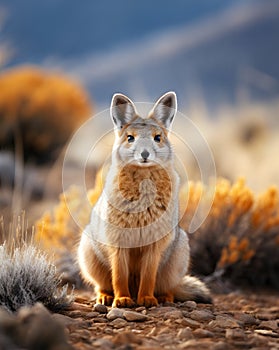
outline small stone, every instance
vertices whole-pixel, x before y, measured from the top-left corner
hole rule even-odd
[[[193,310],[197,308],[197,303],[194,301],[187,301],[183,303],[182,302],[182,306],[184,306],[191,310]]]
[[[95,317],[92,321],[95,323],[107,323],[108,321],[109,320],[103,317]]]
[[[186,326],[193,327],[200,327],[201,325],[200,323],[196,321],[191,319],[192,318],[188,318],[184,317],[183,320],[182,324]]]
[[[68,311],[72,311],[72,312],[74,311],[89,312],[92,310],[90,306],[82,304],[75,302],[71,303],[66,309]]]
[[[207,330],[200,328],[199,328],[195,330],[194,329],[193,334],[198,338],[209,338],[214,337],[214,333],[211,332]]]
[[[119,308],[112,308],[108,313],[106,316],[108,320],[112,321],[113,320],[117,318],[124,318],[123,313],[124,315],[124,310]]]
[[[229,344],[222,341],[220,341],[216,343],[209,349],[214,350],[224,350],[224,349],[228,350],[232,349],[229,345]]]
[[[86,329],[76,329],[75,332],[76,336],[77,334],[79,338],[84,340],[88,340],[90,338],[91,334],[91,332]]]
[[[168,325],[167,327],[163,327],[161,328],[160,326],[160,329],[157,329],[157,333],[160,334],[165,334],[165,333],[169,334],[170,327],[169,329]]]
[[[124,315],[123,313],[124,318],[128,321],[144,321],[148,319],[148,316],[141,313],[136,312],[132,311],[124,311]]]
[[[243,323],[244,326],[255,325],[259,323],[259,321],[252,315],[245,313],[237,313],[239,314],[235,314],[235,318],[242,323]]]
[[[182,340],[187,339],[192,339],[193,337],[193,335],[191,330],[188,326],[187,328],[180,329],[177,334],[178,339]]]
[[[226,328],[226,337],[227,339],[236,340],[243,340],[247,337],[246,336],[243,330],[238,328],[234,329],[232,329],[228,328],[227,330]]]
[[[205,350],[212,349],[213,342],[208,340],[201,340],[191,339],[177,346],[180,349],[188,349]]]
[[[258,329],[254,331],[255,333],[265,336],[270,336],[272,337],[279,338],[279,334],[278,333],[271,330],[259,329]]]
[[[68,312],[67,315],[73,318],[76,318],[83,317],[84,313],[79,310],[75,310]]]
[[[86,319],[90,319],[98,317],[100,314],[100,313],[96,311],[91,311],[93,312],[90,312],[84,315],[85,320]]]
[[[167,312],[164,316],[165,321],[167,319],[175,320],[176,319],[183,318],[183,315],[181,311],[179,310],[175,310],[173,311]]]
[[[270,320],[274,319],[274,315],[271,313],[259,313],[258,315],[257,313],[257,318],[261,320]]]
[[[101,313],[107,313],[108,311],[107,306],[102,304],[95,304],[94,307],[94,311]]]
[[[102,338],[98,339],[91,344],[95,347],[97,347],[105,350],[107,349],[111,349],[115,346],[114,345],[110,340]]]
[[[259,324],[259,328],[263,329],[267,329],[275,331],[278,331],[278,324],[277,320],[271,320],[267,321],[263,321]]]
[[[142,342],[142,340],[132,332],[128,331],[124,331],[124,332],[117,334],[113,340],[113,341],[116,345],[131,344],[141,344]]]
[[[159,306],[161,307],[156,307],[152,308],[154,307],[148,309],[149,313],[150,314],[159,316],[164,317],[164,315],[168,313],[173,311],[177,311],[177,308],[171,307]]]
[[[56,313],[55,312],[52,316],[53,319],[61,323],[62,325],[67,326],[73,324],[77,324],[79,321],[68,316]]]
[[[134,310],[137,312],[147,311],[145,310],[147,309],[143,306],[139,306],[141,307],[138,307]]]
[[[153,327],[147,335],[147,337],[153,337],[157,335],[158,334],[158,330],[157,327]]]
[[[217,315],[216,319],[209,322],[208,326],[212,328],[220,327],[221,328],[239,328],[240,326],[240,325],[236,320],[229,316],[227,316]]]
[[[203,310],[195,310],[190,313],[190,318],[197,321],[209,321],[215,318],[215,317],[211,311]]]
[[[113,320],[110,324],[114,326],[114,327],[119,329],[120,328],[125,327],[127,325],[127,321],[121,318],[117,318]]]
[[[172,325],[173,324],[173,320],[169,319],[168,319],[164,321],[164,324],[168,326],[168,327]]]

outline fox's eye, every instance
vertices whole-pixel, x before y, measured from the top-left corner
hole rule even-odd
[[[127,137],[127,141],[130,143],[134,142],[135,139],[133,135],[128,135]]]
[[[159,135],[155,135],[154,140],[154,141],[159,143],[161,140],[161,135],[157,134]]]

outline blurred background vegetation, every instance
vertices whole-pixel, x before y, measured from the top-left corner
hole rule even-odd
[[[278,44],[279,24],[279,5],[277,0],[215,0],[208,2],[200,0],[173,0],[168,6],[145,0],[133,3],[127,0],[117,2],[85,0],[81,3],[70,0],[52,0],[42,3],[32,0],[27,3],[19,0],[2,0],[0,4],[0,213],[8,223],[24,209],[31,225],[37,222],[36,227],[45,241],[45,246],[70,251],[79,236],[79,228],[72,222],[63,195],[57,205],[59,194],[62,190],[61,172],[65,150],[75,130],[92,116],[108,107],[113,93],[122,92],[136,101],[154,101],[167,90],[177,91],[180,111],[194,121],[207,141],[213,153],[218,177],[222,178],[217,184],[212,210],[209,217],[193,238],[194,272],[203,275],[215,274],[219,271],[237,281],[247,279],[255,263],[259,274],[269,271],[261,284],[279,287],[274,278],[278,264],[277,259],[268,260],[271,255],[278,257],[279,235],[278,209],[279,163],[277,157],[279,146],[279,48]],[[180,153],[189,178],[194,184],[181,192],[192,206],[187,209],[186,214],[192,211],[201,190],[199,168],[192,155]],[[95,141],[100,135],[97,129],[87,131],[67,168],[72,185],[77,183],[83,154],[83,144]],[[94,187],[95,175],[109,153],[109,146],[104,151],[94,155],[88,167],[88,191]],[[65,195],[81,217],[80,222],[87,223],[90,208],[84,209],[82,194],[72,189]],[[94,201],[102,186],[98,181],[93,193]],[[183,225],[187,230],[188,218],[183,215]],[[205,264],[200,264],[201,256],[206,256]],[[248,278],[252,284],[258,279]],[[53,208],[52,213],[45,213]],[[264,245],[264,252],[259,253]]]

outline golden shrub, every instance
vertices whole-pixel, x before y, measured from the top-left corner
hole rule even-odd
[[[86,92],[78,85],[62,75],[58,74],[49,73],[34,67],[25,66],[13,69],[4,72],[0,76],[0,144],[2,147],[14,149],[16,144],[22,146],[25,160],[32,160],[40,163],[55,158],[62,147],[76,128],[90,116],[92,108],[89,98]]]
[[[207,218],[198,230],[190,236],[193,271],[201,275],[210,275],[217,271],[222,271],[223,275],[235,282],[262,285],[270,285],[279,289],[279,282],[276,276],[279,266],[279,203],[278,190],[274,187],[267,189],[264,193],[257,196],[247,187],[242,177],[233,184],[226,180],[220,178],[216,184],[215,193],[210,211]],[[194,212],[187,209],[180,224],[187,230],[190,219],[186,216]],[[191,203],[191,196],[196,197],[192,189],[188,194],[188,202]],[[205,187],[203,191],[208,191]]]
[[[277,274],[279,266],[279,225],[278,216],[279,208],[277,191],[273,188],[269,189],[263,194],[259,196],[255,196],[245,183],[244,179],[241,178],[233,184],[224,179],[219,179],[216,184],[215,195],[207,218],[196,232],[190,235],[192,266],[193,272],[202,275],[211,275],[218,271],[222,271],[223,276],[237,283],[244,283],[262,285],[270,285],[279,289]],[[80,231],[76,227],[69,211],[75,212],[79,222],[84,226],[89,222],[91,208],[97,200],[103,188],[102,173],[98,172],[96,179],[95,187],[87,192],[87,196],[91,205],[85,206],[85,201],[78,189],[72,188],[67,192],[61,195],[59,204],[54,210],[52,215],[48,214],[44,215],[37,225],[37,235],[41,240],[44,246],[53,250],[65,250],[73,252],[73,248],[78,241]],[[187,202],[186,209],[180,224],[186,231],[200,201],[206,201],[211,196],[206,196],[207,189],[200,183],[191,183],[180,190],[180,197],[182,207]]]

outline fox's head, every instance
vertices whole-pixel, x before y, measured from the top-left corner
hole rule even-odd
[[[129,163],[144,167],[152,166],[159,163],[164,164],[172,159],[172,151],[168,136],[169,131],[177,110],[177,105],[176,94],[173,92],[168,92],[157,101],[147,117],[140,117],[137,112],[134,104],[129,98],[122,94],[115,94],[112,99],[110,113],[115,129],[115,137],[114,150],[117,160],[123,163]]]

